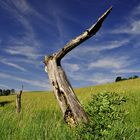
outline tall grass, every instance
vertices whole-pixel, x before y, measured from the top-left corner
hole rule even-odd
[[[12,100],[13,102],[12,103],[0,108],[0,140],[42,140],[47,139],[52,140],[59,139],[57,140],[67,139],[65,138],[71,139],[75,137],[75,135],[70,128],[66,126],[63,122],[62,116],[60,111],[59,110],[57,103],[53,95],[49,93],[40,93],[36,94],[25,93],[22,97],[22,111],[20,114],[16,114],[14,100],[16,99],[15,95],[11,96],[3,97],[1,97],[1,101],[6,100]]]
[[[12,101],[0,107],[0,140],[67,140],[65,139],[72,140],[77,139],[77,134],[76,136],[75,128],[69,128],[63,121],[62,115],[57,102],[54,96],[51,92],[30,92],[26,93],[23,93],[22,100],[22,110],[20,114],[16,114],[15,105],[15,101],[16,97],[15,95],[7,96],[1,96],[0,98],[0,102],[5,101]],[[111,92],[115,92],[119,94],[123,94],[128,97],[128,99],[127,103],[123,106],[122,107],[124,108],[129,112],[128,117],[127,123],[128,127],[134,126],[137,130],[134,137],[132,134],[131,140],[132,139],[140,139],[140,131],[138,130],[140,127],[140,79],[136,79],[134,80],[130,80],[121,82],[102,85],[93,87],[93,86],[88,87],[84,88],[75,89],[75,90],[80,101],[83,105],[88,104],[86,103],[90,100],[91,94],[95,94],[104,91]],[[109,135],[113,135],[113,131],[112,133]]]

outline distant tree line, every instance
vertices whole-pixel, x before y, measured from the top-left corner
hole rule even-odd
[[[11,94],[14,94],[15,93],[15,89],[0,89],[0,96],[7,96]]]
[[[115,82],[117,82],[127,80],[139,78],[139,76],[135,75],[133,76],[132,76],[128,78],[124,78],[120,76],[116,77]]]

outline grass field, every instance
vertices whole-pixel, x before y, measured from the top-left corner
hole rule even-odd
[[[51,92],[25,92],[27,93],[23,93],[22,100],[22,111],[20,114],[16,114],[15,107],[15,101],[16,97],[15,95],[5,96],[0,96],[0,102],[6,101],[8,103],[3,106],[0,106],[0,140],[72,140],[77,139],[76,133],[74,128],[70,128],[65,124],[64,124],[60,109],[54,96]],[[128,123],[127,121],[128,126],[133,126],[138,129],[136,130],[140,129],[140,80],[139,78],[134,80],[129,80],[116,83],[107,84],[98,86],[92,86],[83,88],[75,89],[75,91],[81,103],[84,105],[90,100],[91,94],[94,94],[105,91],[111,92],[115,92],[119,94],[124,95],[128,97],[128,100],[124,106],[123,106],[129,113],[128,118],[129,116]],[[140,132],[137,132],[131,139],[133,139],[140,140]]]

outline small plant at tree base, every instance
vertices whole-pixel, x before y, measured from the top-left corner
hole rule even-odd
[[[86,140],[103,140],[107,139],[108,140],[110,139],[117,140],[125,139],[131,136],[128,134],[127,134],[129,130],[125,127],[126,125],[125,119],[128,113],[123,109],[121,107],[122,103],[126,102],[126,98],[125,97],[121,97],[117,94],[115,93],[111,93],[103,92],[105,93],[101,93],[92,96],[91,100],[86,107],[86,110],[88,114],[90,121],[88,124],[82,124],[79,126],[77,132],[78,130],[79,139]]]

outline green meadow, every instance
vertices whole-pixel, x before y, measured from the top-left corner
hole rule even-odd
[[[77,136],[75,128],[70,128],[64,123],[63,118],[56,99],[52,92],[42,91],[38,92],[36,91],[34,92],[24,92],[22,96],[22,110],[20,114],[16,114],[15,103],[16,95],[4,96],[0,96],[0,103],[5,102],[5,104],[0,106],[0,140],[76,140]],[[121,82],[105,84],[104,85],[92,86],[82,88],[74,89],[79,99],[83,106],[87,104],[90,99],[92,94],[96,94],[102,92],[114,92],[127,97],[127,102],[121,107],[128,111],[128,116],[127,125],[131,127],[132,126],[138,130],[129,140],[140,140],[140,130],[139,132],[140,126],[140,79],[122,81]]]

